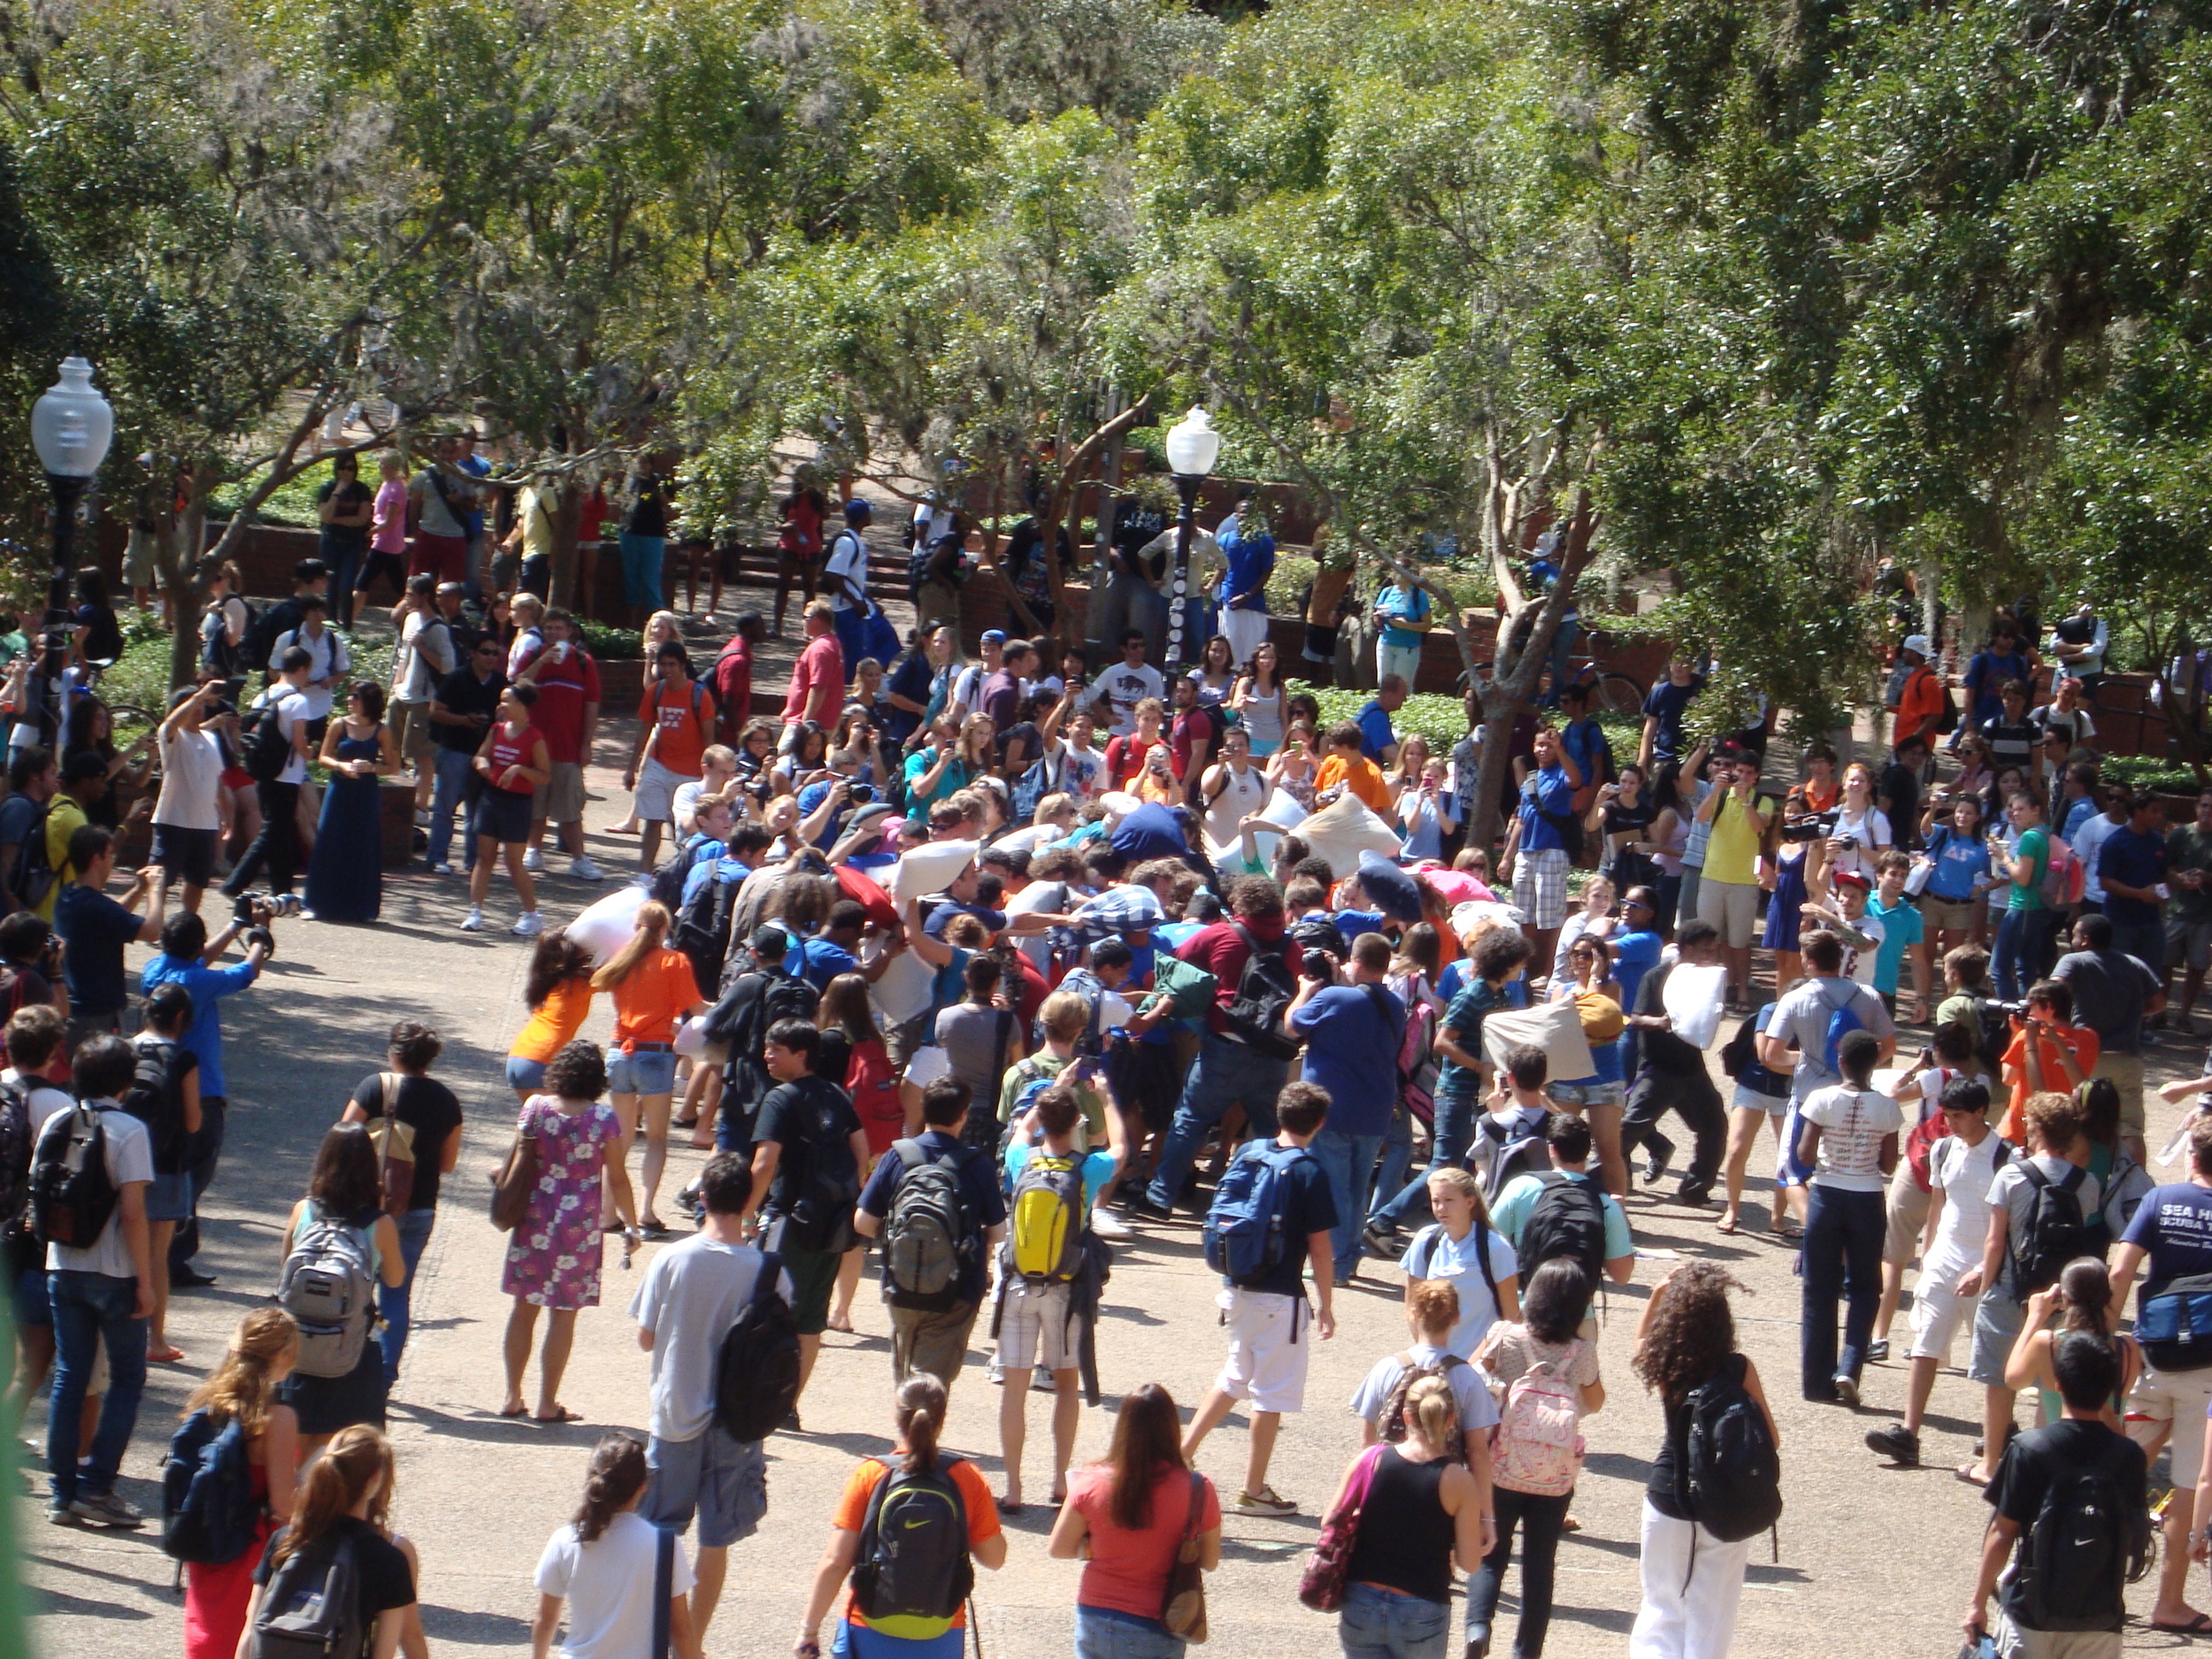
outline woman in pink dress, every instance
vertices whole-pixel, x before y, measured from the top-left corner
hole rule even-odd
[[[514,1300],[505,1333],[506,1397],[500,1416],[518,1418],[526,1411],[521,1386],[541,1308],[549,1312],[534,1420],[541,1423],[575,1421],[579,1416],[558,1403],[558,1390],[571,1351],[576,1312],[599,1302],[602,1261],[601,1182],[610,1182],[628,1241],[637,1238],[635,1205],[626,1170],[619,1118],[601,1098],[608,1088],[603,1051],[590,1041],[573,1041],[563,1047],[547,1065],[543,1094],[532,1096],[521,1108],[518,1132],[536,1138],[539,1177],[523,1220],[511,1236],[502,1286]]]

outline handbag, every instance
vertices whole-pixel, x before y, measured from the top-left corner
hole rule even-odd
[[[1324,1520],[1320,1534],[1301,1578],[1298,1593],[1300,1601],[1312,1610],[1326,1613],[1340,1612],[1345,1601],[1348,1565],[1357,1536],[1360,1516],[1384,1448],[1379,1444],[1366,1450],[1356,1465],[1341,1497]]]
[[[536,1137],[529,1126],[518,1126],[514,1142],[494,1179],[490,1208],[492,1223],[502,1232],[513,1232],[526,1217],[530,1195],[537,1186],[540,1170],[540,1155]]]
[[[1178,1553],[1169,1571],[1160,1619],[1170,1634],[1189,1643],[1205,1643],[1209,1634],[1200,1540],[1205,1485],[1203,1477],[1193,1470],[1187,1521]]]

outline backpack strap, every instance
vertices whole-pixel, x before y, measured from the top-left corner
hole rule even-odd
[[[669,1659],[672,1637],[671,1626],[671,1608],[673,1594],[674,1531],[665,1527],[657,1527],[657,1539],[654,1600],[652,1610],[652,1659]]]

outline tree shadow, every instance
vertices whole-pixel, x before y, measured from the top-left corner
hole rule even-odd
[[[87,1617],[126,1621],[150,1621],[155,1615],[148,1609],[76,1597],[40,1586],[27,1586],[32,1617]]]
[[[530,1622],[506,1614],[457,1609],[433,1603],[422,1603],[419,1609],[426,1636],[471,1646],[526,1647],[533,1638]]]

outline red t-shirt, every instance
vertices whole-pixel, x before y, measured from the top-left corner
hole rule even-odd
[[[854,1044],[843,1081],[856,1115],[860,1118],[872,1156],[879,1157],[888,1151],[903,1133],[903,1109],[900,1101],[898,1074],[889,1062],[885,1043],[878,1038]]]
[[[785,724],[809,719],[828,729],[834,726],[841,707],[846,679],[841,649],[833,633],[826,633],[812,638],[799,654],[781,715]]]
[[[1146,740],[1133,733],[1110,739],[1104,752],[1104,764],[1108,789],[1126,790],[1133,780],[1142,772],[1146,757],[1153,744],[1160,741],[1160,735]]]
[[[752,662],[749,643],[741,636],[732,640],[717,660],[712,672],[717,703],[726,722],[732,727],[732,737],[751,715]]]
[[[1193,1494],[1191,1472],[1163,1465],[1154,1487],[1148,1526],[1133,1531],[1116,1525],[1112,1514],[1113,1471],[1110,1465],[1095,1465],[1075,1471],[1070,1478],[1068,1503],[1087,1518],[1089,1554],[1078,1592],[1078,1604],[1124,1612],[1148,1619],[1159,1618],[1169,1576],[1183,1539]],[[1221,1525],[1219,1498],[1210,1481],[1201,1476],[1199,1531],[1202,1534]]]
[[[691,779],[701,775],[703,749],[710,742],[716,708],[713,697],[704,686],[694,680],[684,692],[672,692],[669,681],[660,680],[649,685],[641,699],[637,718],[641,727],[657,724],[660,732],[651,757],[669,771]]]
[[[561,764],[580,764],[583,758],[582,745],[585,708],[601,702],[601,681],[595,663],[582,648],[571,641],[565,662],[546,661],[534,680],[541,695],[533,710],[533,719],[545,735],[549,760]],[[552,648],[541,646],[531,651],[519,666],[524,669],[549,653]]]
[[[1189,938],[1176,954],[1183,960],[1215,974],[1217,981],[1217,1004],[1209,1010],[1209,1027],[1217,1034],[1225,1034],[1228,1029],[1224,1010],[1235,995],[1239,979],[1249,953],[1239,933],[1239,923],[1223,922],[1206,926]],[[1263,944],[1283,940],[1286,966],[1294,976],[1302,962],[1302,949],[1295,941],[1286,940],[1285,920],[1279,916],[1240,924]]]
[[[1210,710],[1199,707],[1179,713],[1174,719],[1170,745],[1174,773],[1179,779],[1187,777],[1194,741],[1202,739],[1209,742],[1208,761],[1218,758],[1223,724],[1218,716]]]
[[[580,542],[590,542],[601,540],[603,524],[609,513],[609,507],[601,492],[596,491],[584,499],[580,507],[578,538]]]
[[[491,731],[488,757],[491,764],[488,781],[491,787],[509,793],[531,794],[535,786],[526,782],[518,789],[510,789],[501,780],[510,766],[532,764],[536,745],[545,735],[535,724],[526,726],[519,733],[511,733],[504,722],[495,722]]]

